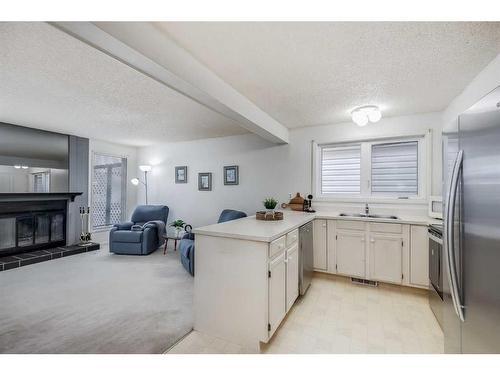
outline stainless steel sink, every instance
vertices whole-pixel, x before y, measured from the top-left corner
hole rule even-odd
[[[349,217],[360,217],[373,218],[388,219],[397,220],[398,218],[397,216],[389,215],[382,215],[370,214],[350,213],[342,213],[338,216]]]
[[[365,214],[346,213],[342,213],[338,216],[351,217],[369,217],[369,215]]]
[[[377,218],[388,219],[397,220],[398,218],[397,216],[389,215],[369,215],[367,216],[373,218]]]

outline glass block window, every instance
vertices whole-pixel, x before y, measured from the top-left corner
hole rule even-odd
[[[92,197],[92,220],[94,229],[104,228],[123,221],[125,217],[126,193],[126,181],[127,159],[125,158],[94,153],[93,156]]]

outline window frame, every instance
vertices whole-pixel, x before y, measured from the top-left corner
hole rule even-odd
[[[121,199],[122,205],[121,220],[122,222],[126,220],[127,210],[127,197],[128,165],[128,156],[124,155],[108,153],[96,151],[91,151],[90,176],[90,186],[89,191],[91,206],[93,212],[94,206],[94,196],[93,192],[94,178],[95,157],[96,155],[108,157],[113,157],[123,159],[125,159],[125,166],[121,168],[123,168],[124,174],[122,178],[122,194]],[[99,232],[107,231],[112,228],[114,224],[105,225],[103,226],[95,227],[94,222],[93,215],[90,215],[91,230],[96,233]]]
[[[426,134],[406,135],[396,137],[374,138],[361,139],[349,141],[331,142],[317,143],[312,141],[312,191],[315,192],[315,199],[319,201],[330,202],[357,202],[400,203],[405,202],[410,204],[415,203],[422,204],[427,202],[430,190],[431,178],[430,161],[432,149],[431,132],[430,129]],[[371,161],[372,145],[403,142],[411,142],[414,141],[418,142],[417,152],[418,162],[418,194],[414,196],[399,196],[395,194],[371,193]],[[357,144],[361,144],[361,194],[333,193],[322,194],[321,167],[322,148],[335,146],[342,147]]]
[[[42,180],[42,186],[44,189],[40,192],[45,193],[50,192],[50,172],[48,171],[43,171],[41,172],[35,172],[30,174],[31,176],[31,180],[30,185],[32,185],[32,188],[33,192],[37,193],[40,191],[36,191],[36,180],[39,176]]]

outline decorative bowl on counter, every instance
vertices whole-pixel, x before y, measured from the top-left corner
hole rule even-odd
[[[283,212],[279,211],[272,212],[264,211],[257,211],[256,214],[256,219],[259,220],[268,221],[272,221],[283,220]]]

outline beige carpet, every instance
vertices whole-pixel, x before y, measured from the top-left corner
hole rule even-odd
[[[27,266],[7,271],[0,272],[0,353],[162,353],[191,330],[193,319],[192,307],[193,279],[183,268],[176,253],[171,251],[164,257],[161,249],[148,256],[127,256],[111,254],[105,249]]]

